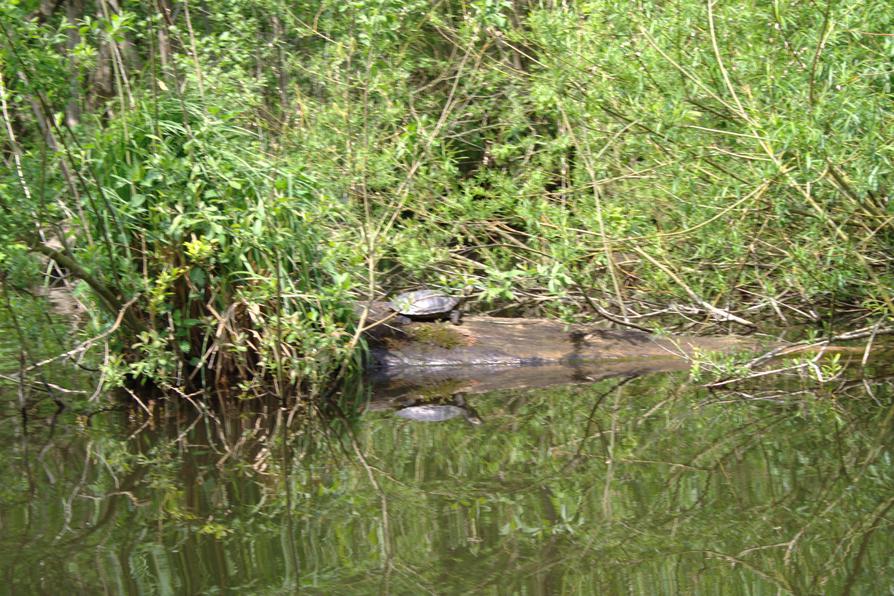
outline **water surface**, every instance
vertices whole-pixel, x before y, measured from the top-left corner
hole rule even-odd
[[[35,408],[25,426],[7,386],[3,386],[0,465],[0,593],[19,594],[358,594],[883,594],[894,591],[894,467],[891,460],[892,390],[887,379],[812,385],[804,380],[715,394],[688,382],[686,373],[668,373],[532,391],[503,391],[467,397],[484,422],[475,428],[458,418],[441,423],[415,423],[384,411],[371,411],[349,424],[321,425],[298,412],[287,429],[288,410],[247,408],[198,417],[193,406],[159,408],[151,418],[138,410],[110,411],[88,416],[71,408],[55,417],[51,401]]]

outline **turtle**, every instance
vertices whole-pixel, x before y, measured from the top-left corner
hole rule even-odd
[[[461,302],[461,298],[449,296],[439,291],[426,289],[403,293],[393,298],[388,304],[390,308],[399,314],[411,320],[433,320],[448,319],[455,325],[459,325],[461,317],[459,306]]]
[[[455,395],[451,403],[443,404],[432,403],[403,407],[397,411],[396,415],[410,420],[422,422],[440,422],[463,416],[468,423],[476,426],[482,424],[482,420],[473,409],[466,405],[462,395]]]

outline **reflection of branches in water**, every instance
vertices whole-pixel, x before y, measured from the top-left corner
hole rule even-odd
[[[733,472],[749,453],[762,453],[768,474],[781,464],[769,460],[765,445],[776,443],[789,432],[793,420],[818,416],[827,411],[842,423],[834,423],[825,439],[832,445],[831,459],[822,452],[828,448],[820,446],[810,449],[818,467],[812,471],[819,490],[815,497],[809,498],[804,481],[785,484],[786,490],[766,502],[754,504],[738,514],[745,519],[771,519],[783,512],[789,518],[806,520],[785,540],[753,545],[726,553],[716,549],[696,551],[704,555],[737,563],[786,590],[796,589],[791,582],[798,546],[821,520],[840,519],[847,514],[843,506],[855,495],[847,489],[853,486],[868,486],[865,471],[882,453],[888,424],[882,420],[879,433],[865,441],[865,423],[880,419],[878,411],[870,411],[868,421],[864,409],[849,407],[845,403],[817,402],[816,391],[804,387],[799,391],[774,389],[742,395],[742,391],[716,394],[703,403],[688,405],[686,409],[720,408],[716,426],[725,430],[722,434],[698,446],[695,452],[677,461],[647,456],[650,443],[620,455],[607,452],[602,427],[598,434],[603,440],[601,461],[609,457],[616,466],[631,470],[630,465],[653,464],[669,468],[666,487],[668,500],[656,500],[648,515],[640,515],[632,526],[630,518],[612,524],[627,533],[647,537],[670,530],[672,536],[688,524],[698,526],[708,508],[716,508],[724,497],[717,489],[732,492],[733,501],[742,506],[754,499],[750,493],[738,495]],[[887,500],[860,517],[844,524],[844,532],[831,540],[837,545],[836,552],[822,568],[814,568],[811,590],[826,584],[832,576],[841,576],[841,569],[850,567],[850,575],[856,574],[872,532],[883,524],[892,504]],[[621,437],[642,427],[645,418],[661,414],[674,426],[683,422],[670,399],[663,399],[647,410],[646,415],[624,415],[617,430],[613,427],[611,435]],[[599,425],[594,407],[590,412],[576,451],[563,468],[563,472],[594,454],[585,447],[593,424]],[[842,382],[835,390],[841,395],[864,388],[862,380]],[[842,528],[824,523],[816,527],[815,538],[820,540]],[[606,543],[603,535],[584,548],[605,551]],[[755,556],[767,551],[790,554],[785,560]],[[701,477],[696,495],[682,493],[691,491],[692,474]],[[769,475],[758,482],[766,483],[773,495],[775,482]],[[742,417],[732,428],[727,423],[730,415]],[[804,504],[811,506],[806,512],[798,511]],[[775,568],[777,559],[785,565],[780,569]],[[614,420],[614,411],[602,414]],[[606,484],[612,477],[605,471]],[[821,408],[814,414],[814,404]],[[878,398],[869,393],[875,404]],[[847,560],[857,557],[849,566]]]
[[[92,442],[87,442],[81,454],[80,444],[70,427],[63,426],[61,432],[56,423],[59,417],[58,413],[48,420],[31,419],[29,431],[20,433],[19,453],[9,453],[21,466],[28,481],[28,489],[23,504],[27,508],[17,513],[14,509],[4,516],[4,539],[16,542],[14,556],[7,559],[7,586],[39,585],[82,586],[84,570],[72,570],[70,563],[79,554],[95,546],[107,538],[102,533],[94,543],[89,540],[116,519],[120,495],[128,494],[146,471],[139,468],[116,482],[118,490],[99,495],[90,494],[88,487],[95,475],[91,467],[97,456]],[[78,504],[87,500],[93,501],[94,507],[85,528],[74,527],[72,523]],[[49,501],[60,503],[60,516],[46,515]],[[44,472],[43,478],[35,478],[31,470],[35,462],[40,462]],[[7,496],[0,502],[5,507],[10,504]],[[59,527],[54,530],[51,524],[58,519]],[[71,461],[80,461],[80,467],[71,465]],[[37,449],[31,446],[31,442],[39,442]],[[41,578],[32,577],[37,572]]]
[[[608,447],[605,442],[604,433],[597,420],[594,415],[604,399],[609,395],[617,391],[623,386],[636,378],[631,376],[622,379],[607,390],[598,395],[588,416],[586,425],[578,443],[578,447],[575,454],[565,465],[563,472],[568,468],[573,466],[580,462],[582,452],[585,447],[588,440],[594,436],[598,436],[602,442],[604,451],[608,452]],[[597,426],[598,432],[594,435],[589,434],[594,422]]]
[[[840,412],[846,413],[848,409],[839,405],[842,396],[857,401],[867,396],[879,407],[884,406],[876,395],[875,388],[884,386],[894,378],[894,373],[871,374],[865,370],[856,378],[841,379],[833,385],[804,378],[783,380],[778,378],[766,385],[752,384],[748,389],[734,388],[725,388],[712,391],[716,399],[715,403],[727,403],[747,401],[754,402],[761,401],[800,406],[814,400],[820,395],[826,395]]]
[[[225,464],[232,470],[246,470],[257,478],[263,491],[264,477],[275,477],[286,490],[286,514],[291,515],[294,506],[291,502],[293,455],[297,442],[318,440],[321,435],[310,428],[288,428],[279,402],[243,404],[241,415],[224,417],[184,399],[171,401],[165,409],[150,407],[110,413],[113,428],[127,420],[137,429],[126,440],[104,439],[100,451],[92,440],[81,443],[78,429],[71,424],[63,425],[62,435],[57,428],[58,413],[45,421],[33,418],[30,426],[39,432],[16,432],[21,441],[15,456],[22,470],[19,476],[27,480],[28,487],[22,503],[30,509],[35,504],[46,503],[49,494],[65,493],[49,500],[60,504],[59,527],[47,526],[53,519],[43,519],[36,533],[32,531],[31,520],[41,517],[29,513],[15,532],[7,526],[5,540],[14,540],[20,534],[23,541],[15,546],[23,565],[46,556],[43,550],[63,560],[69,553],[94,546],[90,537],[97,534],[105,541],[115,529],[99,532],[122,515],[136,514],[122,512],[118,504],[122,496],[139,509],[153,504],[152,499],[142,502],[137,495],[146,492],[145,476],[156,477],[165,473],[165,451],[179,447],[175,462],[182,473],[182,480],[173,485],[182,487],[187,507],[200,502],[189,495],[201,485],[201,478],[210,471],[218,475]],[[166,514],[164,501],[154,504],[153,514],[163,520]],[[35,479],[31,468],[36,461],[44,468],[42,478]],[[11,431],[18,427],[16,419],[8,419],[4,425]],[[83,504],[89,502],[96,513],[85,516]],[[119,452],[128,452],[123,465],[107,459],[120,460]],[[225,483],[214,482],[223,492],[228,490]],[[270,457],[276,451],[283,456],[276,461]],[[0,504],[4,507],[10,503],[7,496]],[[230,496],[222,495],[222,502],[230,502]],[[293,551],[292,561],[298,562],[298,554]],[[122,477],[116,476],[121,470],[129,470]],[[75,452],[70,449],[70,442],[78,448]],[[100,481],[105,476],[111,477],[109,482]],[[273,449],[278,442],[282,449]],[[45,542],[52,538],[52,547]]]
[[[716,558],[743,567],[768,582],[790,593],[794,591],[792,586],[786,578],[777,576],[772,573],[757,566],[740,557],[724,553],[711,550],[701,550],[692,552],[704,555],[709,559]]]
[[[839,423],[835,427],[835,444],[839,458],[831,476],[823,478],[819,492],[812,500],[813,508],[803,516],[807,520],[786,541],[747,548],[735,555],[711,553],[740,563],[743,556],[760,550],[780,549],[784,552],[783,567],[791,572],[798,546],[806,537],[809,531],[821,521],[825,521],[855,495],[846,488],[860,485],[870,464],[876,461],[883,448],[882,440],[887,431],[888,424],[883,421],[879,435],[874,441],[862,442],[860,428],[853,428],[859,418],[847,415],[849,410],[839,404],[830,404],[839,419],[849,421],[843,429]],[[857,557],[853,563],[846,583],[851,584],[867,548],[869,538],[879,522],[894,504],[891,499],[877,506],[871,514],[849,522],[843,535],[837,538],[835,551],[813,577],[808,592],[812,593],[844,568],[856,541],[860,541]],[[746,435],[746,440],[740,443],[735,436],[726,436],[710,445],[693,458],[693,463],[720,446],[728,443],[727,451],[715,460],[709,473],[719,470],[726,476],[723,461],[735,454],[739,457],[757,445],[762,444],[771,426],[787,421],[784,413],[769,415],[768,423],[757,429],[749,429],[750,424],[737,428],[732,435]],[[765,401],[803,408],[805,404],[794,398],[801,397],[815,401],[816,392],[807,389],[797,392],[772,389],[753,393],[729,392],[736,400],[716,400],[711,403],[730,406],[734,401],[740,404]],[[779,496],[765,506],[756,507],[768,511],[784,505],[787,500],[796,503],[802,496],[795,493],[796,487],[787,494]],[[838,388],[839,395],[851,388],[863,386],[866,380],[843,382]],[[709,493],[707,480],[695,505],[704,505],[702,498]],[[782,576],[753,568],[756,573],[766,578]],[[846,454],[840,450],[848,442],[852,449]],[[732,486],[727,475],[727,486]],[[793,589],[787,584],[785,590]]]
[[[846,596],[850,594],[867,552],[870,539],[875,531],[879,527],[878,524],[894,506],[894,498],[891,498],[876,509],[877,513],[871,518],[870,523],[861,527],[862,532],[854,532],[852,540],[842,540],[840,544],[850,543],[858,538],[860,539],[859,548],[844,583],[844,589],[842,593]],[[828,581],[829,577],[837,568],[833,568],[827,563],[828,573],[821,578],[818,577],[814,584],[823,585]],[[840,563],[844,563],[847,557],[839,557]],[[891,525],[890,521],[887,525]]]
[[[481,410],[491,410],[486,436],[460,425],[391,427],[388,419],[371,417],[368,433],[356,432],[351,412],[321,409],[308,416],[275,400],[230,403],[227,413],[191,395],[174,397],[166,407],[129,410],[131,439],[115,443],[98,441],[71,450],[65,424],[59,424],[43,460],[57,479],[53,486],[38,472],[38,498],[59,495],[71,508],[48,522],[62,547],[46,558],[55,563],[106,541],[117,546],[116,556],[139,558],[140,529],[165,546],[175,545],[185,567],[200,569],[205,557],[247,556],[258,540],[271,539],[291,581],[323,569],[340,588],[365,576],[365,591],[476,593],[505,582],[525,582],[545,593],[569,576],[612,594],[625,578],[658,573],[690,573],[728,580],[747,579],[797,593],[814,593],[852,581],[855,593],[866,584],[866,571],[891,523],[891,482],[877,464],[884,455],[891,421],[862,390],[861,381],[837,384],[838,400],[823,398],[808,386],[708,392],[687,386],[680,374],[521,394],[479,396]],[[24,535],[23,561],[36,561],[39,548],[57,548],[31,530]],[[26,459],[32,463],[48,429],[40,426]],[[345,547],[351,549],[352,565],[340,577],[329,571],[344,560]],[[93,519],[85,502],[95,505],[102,531],[78,525]],[[303,420],[334,418],[333,425],[307,424]],[[884,403],[890,390],[878,386],[875,396]],[[218,527],[226,538],[201,538]]]

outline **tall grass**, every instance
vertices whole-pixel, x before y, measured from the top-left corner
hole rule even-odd
[[[124,325],[106,367],[106,381],[112,385],[149,381],[167,388],[225,388],[238,380],[240,393],[263,392],[272,385],[282,395],[297,386],[311,392],[323,390],[343,366],[354,361],[349,327],[353,314],[347,303],[347,278],[326,252],[326,226],[337,224],[340,205],[318,192],[310,178],[265,153],[256,135],[238,126],[236,115],[184,98],[156,97],[145,101],[78,144],[77,161],[85,204],[78,207],[81,215],[60,220],[66,227],[65,250],[49,250],[37,239],[34,247],[65,265],[77,267],[78,293],[92,308],[96,327],[108,326],[121,309]]]
[[[325,248],[326,226],[338,223],[339,204],[317,191],[312,179],[266,154],[256,136],[235,123],[236,114],[175,98],[163,98],[138,106],[126,120],[104,129],[83,159],[110,208],[108,220],[116,221],[113,259],[104,264],[106,281],[119,276],[127,295],[141,295],[139,305],[146,324],[126,369],[149,377],[170,379],[172,384],[219,385],[234,378],[274,382],[280,389],[297,384],[319,390],[350,356],[347,326],[353,315],[345,301],[349,287]],[[102,220],[92,218],[86,223],[95,237]]]

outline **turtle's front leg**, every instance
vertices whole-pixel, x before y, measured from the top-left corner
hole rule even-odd
[[[461,321],[462,314],[459,308],[450,311],[450,320],[453,325],[459,325]]]
[[[410,324],[414,321],[409,317],[399,314],[394,317],[393,322],[396,325],[401,326],[405,326]]]

